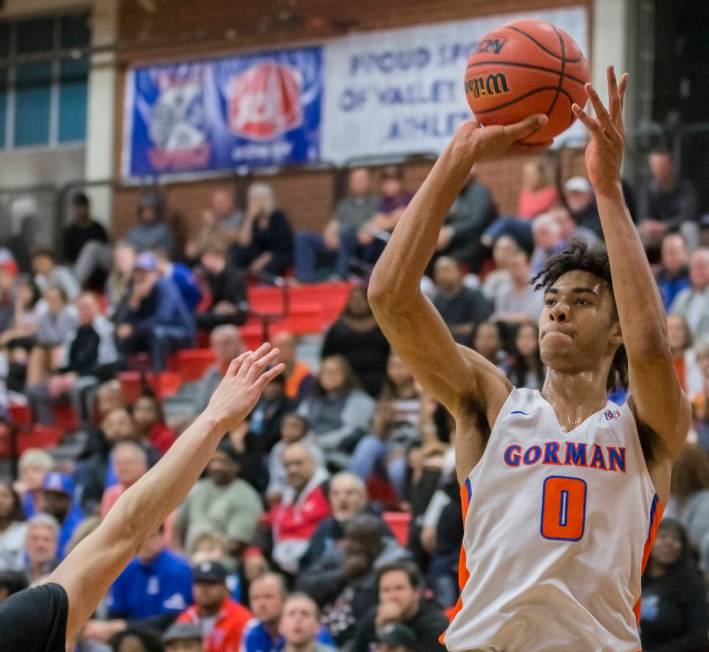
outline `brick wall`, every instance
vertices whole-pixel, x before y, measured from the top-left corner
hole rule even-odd
[[[121,0],[119,33],[122,47],[119,57],[117,81],[116,170],[119,165],[125,71],[131,64],[174,60],[320,40],[354,29],[363,31],[466,18],[481,15],[581,4],[591,6],[592,0],[435,0],[356,0],[348,2],[336,0],[152,0],[148,3],[137,0]],[[342,181],[329,171],[291,172],[269,179],[283,208],[288,212],[296,229],[319,227],[328,219],[337,188],[342,186]],[[164,190],[171,210],[177,211],[187,234],[197,228],[200,211],[216,188],[235,184],[242,193],[247,180],[221,179],[167,185]],[[480,164],[478,177],[491,188],[494,197],[503,212],[514,212],[520,181],[520,170],[523,158]],[[118,188],[114,196],[114,231],[119,236],[134,221],[137,192],[134,188]],[[412,190],[416,189],[430,167],[430,162],[407,165],[405,183]],[[566,175],[582,172],[582,157],[579,152],[565,152],[562,157],[562,169]],[[145,6],[153,6],[155,11],[146,11]]]

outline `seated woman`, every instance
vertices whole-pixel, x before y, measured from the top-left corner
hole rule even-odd
[[[276,208],[275,196],[271,187],[264,183],[254,183],[248,188],[247,206],[243,224],[239,229],[236,243],[231,245],[230,256],[235,267],[246,270],[252,274],[264,273],[275,276],[281,275],[292,265],[293,249],[293,233],[287,217],[282,211]]]
[[[707,635],[707,623],[704,587],[701,576],[694,563],[690,551],[686,532],[679,522],[666,518],[660,525],[655,543],[642,579],[642,596],[640,616],[640,630],[643,649],[649,652],[664,650],[695,652],[706,649]]]
[[[348,466],[350,456],[360,439],[368,429],[375,405],[374,400],[359,388],[351,368],[346,359],[340,355],[334,355],[323,359],[317,381],[312,393],[298,408],[298,414],[306,418],[310,426],[324,452],[326,461],[334,467],[341,468]]]
[[[412,443],[419,440],[419,416],[421,405],[418,388],[410,371],[396,354],[392,353],[388,361],[384,386],[378,402],[371,433],[362,438],[357,445],[349,465],[350,470],[361,478],[365,482],[378,464],[383,464],[389,479],[400,497],[404,496],[406,476],[406,451]]]
[[[517,329],[514,340],[512,353],[507,368],[507,376],[515,387],[522,387],[541,390],[544,380],[544,366],[541,360],[539,349],[539,328],[534,322],[520,324]]]
[[[161,403],[157,397],[150,391],[145,391],[136,401],[132,408],[133,419],[141,440],[148,442],[162,455],[167,452],[175,439],[175,433],[166,425]]]
[[[125,296],[128,290],[134,269],[137,254],[135,246],[126,240],[122,240],[116,243],[113,255],[113,263],[105,285],[105,294],[108,302],[107,311],[108,316],[112,315]]]

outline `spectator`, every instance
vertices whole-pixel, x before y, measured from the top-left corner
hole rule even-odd
[[[54,459],[47,451],[39,448],[29,448],[20,456],[18,465],[19,473],[19,478],[14,485],[14,489],[21,495],[23,512],[27,518],[31,518],[38,511],[37,506],[41,497],[42,486],[45,475],[54,468]]]
[[[110,588],[107,601],[109,620],[90,620],[84,628],[85,637],[106,642],[114,635],[128,628],[141,627],[152,627],[163,631],[192,601],[192,571],[187,561],[173,552],[166,546],[163,527],[149,537]]]
[[[279,626],[279,630],[285,641],[284,652],[336,652],[335,648],[319,642],[317,638],[320,630],[318,609],[314,601],[304,594],[293,594],[284,602],[283,613]]]
[[[140,199],[137,211],[137,223],[126,232],[125,239],[134,246],[138,253],[152,251],[160,247],[164,248],[171,258],[175,252],[175,244],[173,231],[169,224],[163,218],[163,203],[157,195],[145,192]]]
[[[569,210],[563,206],[556,206],[548,212],[556,221],[559,226],[561,238],[566,243],[576,240],[583,242],[590,248],[597,246],[601,244],[601,240],[595,232],[583,226],[578,226],[571,216]]]
[[[84,517],[81,507],[74,500],[74,482],[68,475],[54,471],[47,474],[43,480],[41,497],[42,511],[54,517],[59,524],[60,528],[57,555],[58,560],[63,559],[67,551],[66,547],[75,529]]]
[[[325,334],[321,354],[322,359],[337,354],[343,355],[347,360],[363,388],[371,396],[378,396],[381,389],[390,348],[389,344],[376,323],[367,299],[365,287],[356,286],[352,289],[344,310],[338,319]]]
[[[363,481],[357,476],[347,471],[343,471],[333,476],[329,486],[329,499],[332,510],[332,515],[321,522],[310,540],[307,550],[300,561],[301,572],[318,563],[325,554],[329,554],[341,545],[342,541],[345,537],[345,527],[347,523],[360,514],[369,512],[367,502],[367,490]],[[393,539],[394,536],[389,527],[382,519],[378,517],[379,525],[379,536]]]
[[[10,327],[5,329],[0,335],[0,347],[6,347],[11,354],[10,361],[16,360],[26,366],[27,357],[29,352],[34,345],[37,328],[42,306],[40,302],[41,295],[38,288],[30,279],[26,278],[21,280],[17,287],[13,312],[13,316]],[[22,356],[16,357],[12,354],[14,348],[25,352]]]
[[[17,277],[18,271],[17,265],[12,258],[0,260],[0,335],[10,327],[14,315],[15,297],[15,282]]]
[[[193,592],[195,604],[178,616],[178,622],[198,625],[202,628],[204,648],[205,652],[231,652],[238,650],[244,629],[251,617],[249,610],[231,599],[226,584],[227,570],[217,562],[204,562],[193,568]]]
[[[548,258],[560,252],[566,247],[567,243],[562,237],[561,228],[557,220],[552,213],[545,213],[536,217],[532,222],[532,230],[535,246],[530,262],[533,275],[541,272]]]
[[[164,652],[160,639],[160,633],[152,628],[127,628],[111,638],[109,642],[110,646],[109,650],[113,652]],[[104,645],[93,641],[87,641],[92,646],[86,651],[83,648],[77,652],[104,652],[104,647],[98,647]]]
[[[530,265],[526,254],[521,253],[514,255],[508,266],[512,285],[503,289],[494,297],[495,312],[491,319],[506,324],[517,324],[528,321],[536,321],[541,313],[543,306],[543,293],[530,286]]]
[[[312,597],[323,610],[322,622],[333,636],[338,646],[343,647],[351,640],[358,622],[362,619],[376,601],[377,591],[376,569],[389,562],[406,557],[408,553],[399,547],[394,538],[382,538],[380,519],[368,514],[358,514],[344,524],[344,540],[341,545],[326,551],[320,559],[299,574],[296,586]]]
[[[683,389],[690,396],[703,392],[704,384],[702,373],[698,365],[695,352],[692,348],[693,339],[687,323],[683,316],[679,314],[671,313],[666,317],[667,327],[667,337],[673,361],[674,368]]]
[[[202,643],[202,630],[200,626],[189,623],[173,623],[167,630],[161,638],[165,652],[203,652],[204,650]]]
[[[415,652],[417,644],[416,636],[413,631],[404,625],[395,624],[384,627],[376,636],[376,644],[374,648],[374,652]]]
[[[249,422],[249,430],[257,439],[260,452],[270,452],[280,439],[280,424],[283,417],[293,409],[294,403],[285,395],[285,378],[281,375],[272,380],[264,389],[261,398],[252,411]]]
[[[553,182],[552,170],[548,162],[542,159],[536,159],[525,163],[522,170],[522,186],[519,196],[517,214],[519,218],[529,220],[549,210],[560,200],[557,189]]]
[[[509,235],[501,235],[495,240],[492,250],[492,255],[495,269],[486,276],[482,286],[482,291],[488,300],[494,301],[494,297],[501,292],[503,287],[509,287],[512,283],[508,268],[510,263],[514,256],[522,251],[521,247],[514,238]]]
[[[345,357],[341,355],[331,355],[323,360],[315,387],[311,395],[298,407],[298,414],[306,418],[322,449],[329,463],[343,467],[347,465],[351,454],[368,427],[374,411],[375,404],[372,398],[359,389],[351,369]]]
[[[439,234],[436,249],[437,254],[451,257],[460,264],[468,266],[476,274],[487,256],[487,249],[481,244],[480,239],[485,230],[498,218],[498,212],[488,188],[478,182],[475,176],[475,168],[473,168],[465,185],[461,190],[448,213]]]
[[[457,262],[452,257],[442,256],[436,261],[434,268],[434,281],[436,285],[436,292],[433,298],[433,302],[457,343],[470,345],[475,327],[478,323],[487,319],[492,312],[492,307],[480,290],[467,287],[463,283],[463,277]]]
[[[280,331],[272,339],[273,346],[279,349],[278,362],[285,364],[285,370],[282,375],[285,380],[285,394],[290,399],[299,402],[311,391],[314,381],[310,368],[305,362],[297,359],[296,352],[296,339],[292,334],[286,331]]]
[[[506,371],[506,357],[502,348],[502,340],[499,327],[496,322],[489,321],[478,324],[473,340],[473,349],[503,371]]]
[[[112,315],[128,293],[135,266],[136,256],[136,249],[134,245],[125,240],[121,240],[116,243],[113,253],[113,262],[105,286],[105,294],[108,302],[107,313]]]
[[[33,280],[41,292],[45,292],[48,287],[57,286],[63,289],[66,299],[73,302],[78,295],[80,290],[78,282],[69,268],[56,264],[56,258],[55,253],[52,249],[46,248],[36,248],[32,253],[31,261],[33,274]]]
[[[688,271],[688,254],[683,237],[678,233],[669,233],[663,237],[661,247],[661,265],[656,274],[656,281],[662,298],[664,309],[668,311],[678,293],[690,286]]]
[[[679,521],[686,531],[690,547],[693,551],[697,551],[709,529],[709,461],[706,455],[700,447],[694,444],[686,444],[675,461],[673,467],[670,495],[664,515],[669,518]]]
[[[159,277],[155,255],[146,252],[137,257],[131,289],[116,317],[118,324],[116,332],[119,347],[125,360],[137,351],[148,351],[150,358],[153,372],[160,372],[165,369],[168,355],[176,349],[189,347],[193,342],[196,328],[194,318],[185,305],[175,285],[168,279]]]
[[[640,234],[646,247],[657,247],[665,234],[670,230],[680,230],[686,239],[694,248],[698,243],[698,198],[696,190],[690,180],[680,178],[679,174],[670,152],[663,150],[656,150],[650,153],[648,161],[651,174],[650,184],[643,191],[643,218],[640,223]]]
[[[405,454],[410,445],[418,440],[419,415],[421,406],[418,388],[410,371],[396,354],[392,353],[389,358],[385,383],[378,402],[372,425],[372,432],[360,439],[348,467],[365,482],[377,466],[383,466],[390,481],[400,497],[404,496],[407,472]]]
[[[43,303],[46,307],[38,317],[35,344],[31,351],[28,363],[27,384],[31,385],[45,380],[50,372],[59,366],[64,353],[63,346],[66,342],[67,337],[74,331],[77,325],[77,317],[75,307],[67,305],[67,298],[62,288],[57,286],[51,286],[44,291]]]
[[[257,275],[263,273],[274,276],[283,275],[292,264],[293,237],[291,227],[286,215],[276,207],[276,203],[272,188],[264,183],[252,183],[248,190],[246,214],[242,225],[239,229],[237,239],[231,248],[231,260],[236,267]]]
[[[422,580],[418,568],[410,562],[400,561],[385,566],[378,571],[378,605],[358,625],[351,652],[367,652],[369,645],[375,642],[378,634],[386,627],[394,624],[405,625],[415,633],[417,641],[416,652],[444,652],[445,648],[439,642],[438,638],[447,626],[447,620],[442,612],[431,603],[424,600],[421,594]]]
[[[576,225],[589,230],[593,232],[599,239],[603,240],[603,235],[600,220],[593,190],[590,183],[585,177],[576,176],[567,180],[564,187],[564,194],[565,200],[572,218]]]
[[[223,241],[216,241],[208,244],[203,250],[201,257],[201,264],[197,271],[206,286],[207,298],[201,305],[196,315],[197,324],[200,329],[211,330],[217,326],[227,324],[242,325],[248,316],[248,304],[244,274],[227,261],[227,244]]]
[[[25,571],[30,585],[34,585],[50,574],[58,564],[57,555],[58,551],[60,527],[56,519],[49,514],[39,513],[28,520],[27,527],[27,536],[25,546]]]
[[[693,561],[684,528],[677,522],[671,519],[664,519],[660,525],[647,567],[642,578],[642,598],[640,616],[640,630],[643,649],[649,652],[664,650],[679,652],[684,649],[688,652],[704,649],[707,638],[707,621],[704,589],[701,577]]]
[[[132,414],[138,434],[141,440],[149,442],[161,455],[165,454],[175,440],[175,433],[166,425],[161,403],[151,391],[146,390],[135,402],[132,409]]]
[[[539,332],[538,327],[534,322],[519,324],[515,336],[513,349],[507,369],[507,375],[514,386],[541,390],[545,379],[545,369],[540,357],[539,344]]]
[[[233,190],[219,189],[213,193],[211,200],[211,206],[203,210],[201,216],[201,225],[196,237],[188,240],[185,249],[187,261],[197,261],[207,246],[215,242],[221,242],[228,245],[236,240],[244,219],[243,213],[235,207]]]
[[[3,571],[0,571],[0,604],[12,595],[28,587],[27,579],[24,572],[20,571],[7,570]]]
[[[390,165],[383,168],[381,174],[381,197],[378,208],[377,213],[362,225],[357,232],[357,240],[359,244],[359,257],[370,266],[374,265],[382,252],[389,236],[403,214],[406,207],[412,199],[412,194],[403,188],[403,169],[397,166]]]
[[[104,491],[99,510],[101,518],[105,518],[108,512],[122,494],[148,471],[148,461],[146,452],[140,445],[132,441],[121,441],[114,446],[112,457],[117,483]]]
[[[27,527],[20,497],[8,482],[0,482],[0,571],[21,571],[24,567],[24,548],[27,532]]]
[[[287,596],[285,581],[282,575],[268,572],[258,576],[251,582],[249,593],[249,601],[254,617],[247,625],[243,634],[240,652],[282,652],[286,642],[279,633],[279,627],[284,606]],[[317,641],[323,644],[333,644],[332,638],[326,629],[320,626],[316,636]]]
[[[690,255],[689,274],[690,286],[679,292],[674,301],[671,308],[672,312],[681,314],[686,320],[694,337],[701,338],[709,336],[709,248],[704,247],[696,250]]]
[[[309,431],[308,420],[292,412],[284,415],[280,423],[280,439],[270,451],[268,465],[269,484],[265,494],[270,505],[279,501],[283,495],[288,485],[287,476],[282,459],[284,450],[292,443],[301,442],[308,447],[315,460],[318,467],[324,467],[325,460],[316,436]]]
[[[63,229],[63,256],[65,261],[72,264],[76,262],[82,249],[88,242],[95,241],[106,243],[108,239],[106,231],[102,225],[92,219],[89,197],[82,191],[74,195],[71,201],[73,217],[71,224]]]
[[[226,537],[215,531],[207,530],[196,536],[191,549],[189,559],[194,566],[206,561],[215,561],[221,563],[227,570],[227,576],[226,583],[232,598],[239,603],[243,600],[241,571],[237,567],[236,559],[229,554],[229,543]]]
[[[237,555],[243,547],[252,541],[262,510],[261,500],[256,491],[248,484],[238,477],[239,469],[239,458],[232,445],[227,441],[223,441],[215,452],[207,468],[207,477],[201,480],[195,485],[178,511],[176,523],[176,534],[182,546],[189,549],[197,535],[205,531],[212,530],[218,532],[227,538],[230,554]]]
[[[102,379],[110,378],[116,371],[118,355],[113,335],[113,325],[106,317],[100,314],[96,297],[89,293],[84,293],[77,299],[78,323],[66,334],[61,351],[61,356],[56,359],[49,379],[29,387],[28,392],[36,420],[42,423],[53,423],[53,415],[50,409],[51,404],[68,394],[71,398],[75,413],[81,423],[86,424],[89,420],[89,396]]]
[[[190,268],[181,263],[171,261],[164,247],[158,247],[153,251],[156,261],[158,270],[161,276],[172,281],[177,288],[185,304],[190,312],[194,312],[198,305],[202,299],[202,291],[199,286],[194,274]]]
[[[356,235],[360,228],[376,214],[380,202],[379,198],[371,193],[371,181],[369,171],[365,168],[354,168],[349,172],[348,195],[337,204],[333,217],[327,224],[322,233],[304,232],[296,234],[294,243],[295,273],[299,282],[310,283],[316,280],[317,261],[327,255],[331,258],[335,257],[334,270],[337,277],[344,280],[348,276],[350,259],[356,247]]]
[[[311,537],[322,519],[330,515],[330,508],[324,486],[328,477],[327,472],[316,465],[315,459],[308,448],[301,441],[290,445],[283,451],[283,464],[286,470],[288,486],[280,503],[274,506],[269,515],[273,543],[272,558],[285,573],[294,574],[298,569],[300,559],[306,551]]]

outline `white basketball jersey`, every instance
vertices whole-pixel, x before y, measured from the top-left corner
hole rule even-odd
[[[461,489],[465,524],[460,573],[462,592],[453,618],[444,637],[449,652],[484,650],[511,652],[635,652],[641,649],[637,626],[642,575],[662,511],[644,460],[634,418],[627,404],[621,407],[611,402],[567,434],[563,431],[552,407],[537,390],[513,389],[503,406],[490,435],[484,454]]]

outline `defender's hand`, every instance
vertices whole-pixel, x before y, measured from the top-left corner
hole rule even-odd
[[[609,66],[607,70],[609,105],[607,110],[597,93],[588,82],[585,86],[586,93],[594,109],[596,117],[592,118],[577,104],[572,105],[572,110],[578,119],[583,123],[591,139],[585,150],[585,161],[588,177],[596,193],[601,194],[617,191],[620,185],[620,174],[624,145],[624,127],[622,115],[623,103],[629,77],[627,73],[623,74],[618,85],[613,66]]]

